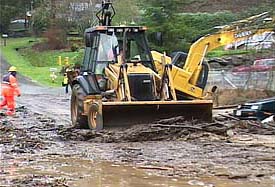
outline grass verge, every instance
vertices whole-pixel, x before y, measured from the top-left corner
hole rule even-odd
[[[46,51],[40,52],[33,50],[31,46],[36,43],[41,41],[41,38],[25,37],[27,38],[12,38],[8,39],[6,46],[1,46],[1,51],[5,59],[12,65],[17,67],[19,73],[31,79],[41,85],[53,86],[54,87],[61,86],[63,75],[59,73],[62,68],[57,62],[58,56],[61,56],[63,60],[66,56],[73,60],[81,53],[77,52],[55,51]],[[49,70],[54,68],[56,71],[57,79],[53,83],[50,77],[51,71]]]

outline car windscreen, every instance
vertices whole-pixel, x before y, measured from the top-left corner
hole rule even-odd
[[[269,65],[267,66],[271,65],[269,66],[275,65],[275,59],[263,59],[259,60],[256,60],[254,63],[254,65]]]
[[[266,112],[275,113],[275,101],[271,101],[269,102],[263,103],[261,109],[261,110]]]
[[[275,66],[275,59],[270,59],[266,61],[265,64],[268,65]]]

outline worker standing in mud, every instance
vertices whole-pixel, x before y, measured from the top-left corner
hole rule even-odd
[[[21,92],[18,86],[17,80],[16,77],[17,71],[16,67],[12,66],[9,69],[7,74],[3,76],[2,83],[2,88],[1,93],[3,97],[3,99],[0,104],[0,109],[1,109],[5,106],[7,106],[8,110],[7,109],[6,115],[14,115],[15,113],[15,101],[14,97],[17,96],[21,96]]]
[[[69,87],[69,83],[68,80],[69,82],[68,78],[67,74],[69,70],[70,72],[70,66],[69,65],[65,65],[64,70],[63,77],[62,86],[65,87],[65,94],[67,97],[69,90],[68,91]]]

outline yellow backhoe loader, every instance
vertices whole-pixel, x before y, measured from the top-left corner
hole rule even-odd
[[[201,61],[197,62],[207,51],[212,48],[212,44],[205,49],[198,48],[198,52],[191,49],[194,54],[188,55],[185,65],[179,68],[175,62],[170,63],[167,57],[158,56],[162,58],[161,67],[157,67],[150,50],[145,36],[146,28],[139,26],[111,26],[111,22],[115,12],[111,2],[105,0],[102,4],[102,8],[97,14],[99,21],[99,26],[86,29],[85,34],[85,43],[86,47],[82,66],[68,73],[69,82],[72,89],[71,104],[71,119],[74,126],[81,128],[87,128],[99,130],[106,126],[112,126],[131,125],[151,122],[155,120],[177,116],[183,116],[187,119],[194,119],[206,121],[212,121],[212,100],[203,100],[202,93],[206,83],[208,70],[203,68],[205,63]],[[178,97],[181,93],[185,97]],[[202,83],[198,83],[201,78]]]
[[[163,67],[172,65],[172,68],[165,68],[172,75],[170,80],[173,84],[176,93],[177,99],[202,99],[206,98],[208,92],[205,92],[205,88],[207,81],[209,68],[207,63],[204,60],[205,55],[210,51],[219,47],[224,46],[231,43],[240,41],[245,40],[255,35],[259,35],[265,32],[274,33],[275,29],[275,20],[271,18],[267,12],[251,17],[246,19],[234,22],[229,25],[218,27],[219,30],[214,33],[202,37],[192,44],[189,50],[188,54],[181,52],[176,53],[173,59],[167,56],[156,51],[152,51],[152,53],[156,67],[159,71],[160,75],[161,74],[165,73]]]

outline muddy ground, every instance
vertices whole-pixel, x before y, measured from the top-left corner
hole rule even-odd
[[[274,154],[275,144],[273,139],[275,132],[275,124],[273,123],[263,125],[252,122],[242,122],[218,116],[213,123],[207,124],[192,122],[187,122],[181,117],[160,121],[150,124],[135,126],[125,129],[106,129],[100,132],[72,128],[69,123],[60,124],[57,120],[42,114],[37,113],[22,106],[17,108],[17,113],[15,117],[7,117],[2,114],[0,120],[0,158],[1,162],[0,177],[0,186],[71,186],[81,179],[89,176],[81,175],[71,176],[69,171],[63,171],[60,165],[70,165],[70,161],[89,160],[91,165],[100,162],[110,162],[117,165],[127,165],[143,170],[150,170],[153,175],[165,176],[190,179],[197,179],[203,177],[216,177],[222,179],[237,180],[240,184],[253,181],[260,186],[271,186],[274,181],[275,167],[275,159]],[[82,169],[73,164],[73,168],[81,173]]]
[[[273,187],[275,179],[275,123],[263,124],[248,121],[238,121],[223,111],[215,111],[215,120],[211,123],[187,122],[181,117],[154,122],[147,124],[125,128],[106,129],[99,132],[73,128],[70,123],[69,100],[63,93],[63,89],[43,88],[25,80],[20,83],[23,93],[21,98],[17,98],[18,102],[16,116],[11,117],[5,116],[2,110],[0,115],[0,186],[111,186],[233,186],[264,186]]]

